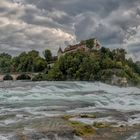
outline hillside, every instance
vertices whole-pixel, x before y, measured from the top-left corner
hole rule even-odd
[[[11,55],[4,53],[0,54],[0,74],[7,74],[7,78],[3,80],[11,80],[9,76],[11,72],[12,73],[25,73],[29,72],[34,73],[40,73],[32,80],[37,81],[45,80],[54,81],[70,80],[83,81],[100,81],[117,85],[139,84],[140,82],[140,62],[135,62],[130,58],[126,60],[126,51],[123,49],[117,49],[111,50],[108,48],[102,47],[97,39],[93,38],[85,41],[81,41],[79,44],[74,45],[70,45],[65,48],[64,51],[60,48],[57,56],[53,57],[50,50],[45,50],[43,53],[44,57],[41,57],[38,51],[34,50],[27,52],[23,52],[17,56],[13,57]]]
[[[126,51],[123,49],[115,49],[111,51],[109,48],[104,48],[103,46],[100,50],[96,50],[86,51],[80,50],[70,53],[63,55],[60,58],[54,65],[47,75],[47,79],[50,80],[69,80],[88,81],[101,81],[111,83],[112,79],[114,75],[119,79],[119,78],[123,78],[127,79],[127,82],[131,84],[138,84],[140,81],[140,67],[136,66],[138,65],[131,60],[133,59],[126,59]]]

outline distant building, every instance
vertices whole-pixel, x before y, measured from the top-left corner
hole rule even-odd
[[[81,44],[87,45],[85,46],[91,49],[89,50],[100,50],[101,49],[101,45],[99,41],[95,38],[91,38],[93,39],[89,39],[87,40],[81,41]]]
[[[70,45],[64,49],[64,52],[60,47],[57,54],[58,56],[59,59],[60,57],[60,56],[65,54],[75,52],[79,50],[85,51],[86,52],[92,50],[100,50],[101,48],[101,46],[98,40],[94,38],[93,39],[89,39],[89,40],[82,41],[78,44],[74,45]]]
[[[57,54],[58,60],[62,54],[63,56],[63,52],[61,48],[60,46],[58,51]]]

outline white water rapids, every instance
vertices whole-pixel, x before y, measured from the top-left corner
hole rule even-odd
[[[61,115],[66,114],[72,114],[83,113],[92,112],[90,113],[96,112],[100,113],[106,112],[110,112],[112,111],[121,113],[126,120],[122,120],[122,116],[119,118],[114,118],[117,116],[107,116],[97,119],[96,121],[104,120],[109,121],[117,121],[119,126],[122,122],[128,125],[140,124],[140,89],[133,87],[122,88],[101,83],[95,82],[97,83],[79,82],[1,82],[0,85],[0,128],[2,128],[9,127],[18,123],[23,122],[29,121],[36,118],[42,118]],[[10,133],[5,136],[6,129],[4,132],[0,130],[0,140],[10,140]],[[137,131],[133,138],[133,135],[127,140],[139,140],[140,135]],[[79,120],[88,123],[94,122],[88,120]]]

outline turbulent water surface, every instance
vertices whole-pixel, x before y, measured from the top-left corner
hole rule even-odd
[[[131,126],[136,124],[140,124],[140,89],[132,87],[122,88],[114,86],[107,85],[102,83],[75,82],[19,82],[1,82],[0,85],[0,140],[14,140],[15,133],[19,127],[19,125],[23,125],[23,129],[28,132],[33,131],[30,127],[29,122],[45,118],[50,117],[58,116],[66,114],[91,113],[96,112],[94,113],[103,114],[98,118],[94,120],[95,121],[102,121],[113,122],[115,126],[125,124]],[[126,140],[140,140],[140,131],[133,133],[133,135],[126,137]],[[87,119],[79,119],[79,121],[89,124],[94,122],[93,120]],[[75,121],[79,118],[73,118]]]

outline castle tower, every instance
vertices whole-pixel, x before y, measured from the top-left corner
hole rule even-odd
[[[57,54],[59,60],[60,56],[64,53],[63,52],[61,48],[60,46],[57,53]]]
[[[94,45],[93,49],[96,50],[100,50],[101,49],[101,45],[99,41],[95,38],[94,39]]]

